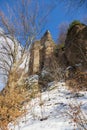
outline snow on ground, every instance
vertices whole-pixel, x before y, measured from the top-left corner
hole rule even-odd
[[[17,124],[10,123],[8,127],[9,127],[9,130],[74,130],[76,127],[74,123],[72,122],[71,118],[72,117],[66,114],[71,111],[68,110],[70,109],[69,104],[71,104],[73,105],[74,103],[77,104],[81,103],[82,104],[82,108],[83,112],[87,115],[87,112],[86,114],[87,106],[87,92],[83,92],[75,93],[74,94],[65,88],[65,83],[63,82],[59,83],[55,84],[57,85],[53,85],[56,83],[49,84],[49,86],[48,91],[42,93],[39,99],[38,97],[34,99],[33,98],[31,102],[24,106],[25,109],[27,109],[27,113],[22,117],[18,118],[15,122]],[[79,130],[78,128],[75,130]],[[86,115],[86,120],[87,118],[87,116]],[[68,113],[71,114],[73,113]],[[85,129],[80,129],[83,130]]]

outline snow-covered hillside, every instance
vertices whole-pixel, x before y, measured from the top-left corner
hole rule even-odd
[[[82,121],[83,119],[84,118],[87,122],[87,92],[82,92],[76,93],[70,92],[70,91],[66,89],[65,84],[64,82],[60,82],[56,83],[52,82],[54,83],[50,83],[49,86],[48,91],[42,93],[41,96],[31,100],[32,101],[28,103],[23,106],[23,109],[25,109],[28,111],[23,116],[17,119],[14,123],[10,123],[8,126],[9,130],[72,130],[76,129],[76,130],[80,130],[80,125],[83,125],[82,122],[84,123],[85,128],[87,128],[87,124],[86,124]],[[77,124],[79,124],[77,129],[77,125],[72,121],[76,119],[78,119],[78,123]],[[81,130],[84,130],[83,126],[82,128],[81,126]],[[78,110],[79,108],[79,112]],[[78,111],[78,115],[77,113]]]

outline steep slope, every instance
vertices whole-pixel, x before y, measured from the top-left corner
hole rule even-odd
[[[8,77],[8,81],[5,88],[0,92],[0,124],[1,130],[7,130],[7,125],[9,124],[8,128],[10,129],[8,130],[20,130],[18,129],[25,130],[30,129],[35,130],[37,126],[37,129],[42,129],[67,130],[74,129],[74,127],[78,127],[83,129],[83,125],[85,127],[87,127],[82,124],[87,124],[87,117],[85,112],[87,104],[86,100],[87,96],[87,92],[83,92],[79,93],[77,88],[81,85],[81,90],[83,90],[82,86],[85,80],[84,88],[86,88],[87,82],[86,83],[87,76],[86,69],[83,71],[79,69],[79,63],[75,62],[77,57],[76,58],[75,52],[73,56],[75,56],[73,60],[70,58],[72,55],[74,49],[73,48],[75,41],[73,44],[72,39],[69,40],[70,41],[66,40],[67,44],[63,50],[62,49],[58,50],[59,57],[55,57],[54,53],[56,45],[55,45],[49,32],[48,30],[41,39],[42,40],[37,41],[34,43],[30,52],[25,51],[24,55],[22,56],[21,57],[22,52],[22,48],[21,48],[19,43],[14,39],[14,43],[13,40],[11,36],[1,34],[1,43],[2,41],[1,48],[2,54],[5,53],[4,55],[1,55],[1,59],[5,60],[7,64],[3,64],[2,60],[0,62],[4,66],[6,70],[7,67],[7,71],[4,72],[8,73],[10,69],[10,72]],[[85,67],[82,61],[81,65],[83,69]],[[68,87],[69,89],[71,84],[71,89],[72,91],[67,90]],[[57,81],[66,81],[61,83]],[[80,31],[79,29],[79,33],[75,30],[78,34],[79,36]],[[54,84],[56,80],[58,83]],[[80,99],[82,103],[81,105],[80,103]],[[70,51],[69,54],[68,56],[68,51]],[[81,38],[83,39],[83,34]],[[48,83],[51,82],[54,81],[53,83]],[[66,82],[67,83],[68,86],[66,86]],[[71,35],[70,33],[70,37],[71,39]],[[69,49],[70,46],[71,51]],[[10,54],[9,56],[9,52],[11,52]],[[84,122],[83,118],[85,118]],[[66,38],[68,39],[69,37]],[[69,43],[69,48],[68,46]],[[59,58],[58,60],[56,59]]]
[[[38,94],[37,98],[32,99],[29,103],[24,105],[22,109],[25,109],[26,113],[25,112],[24,116],[20,117],[13,122],[9,124],[8,129],[9,127],[9,130],[46,130],[70,130],[77,129],[77,128],[82,130],[85,128],[83,127],[87,128],[87,111],[86,113],[87,105],[87,92],[83,92],[73,93],[66,89],[65,83],[61,82],[62,83],[57,82],[59,83],[52,82],[54,83],[49,83],[49,86],[48,91],[42,93],[40,96]],[[74,113],[78,113],[78,117],[76,114],[74,116]],[[83,116],[85,120],[83,122]],[[74,120],[76,119],[77,121]],[[84,124],[84,127],[83,126]]]

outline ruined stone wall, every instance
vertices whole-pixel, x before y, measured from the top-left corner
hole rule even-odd
[[[50,64],[51,63],[53,59],[52,60],[53,55],[54,47],[50,42],[51,41],[46,41],[45,44],[46,45],[45,50],[45,57],[44,64],[45,68],[49,68]],[[47,44],[48,44],[48,45],[47,46]]]
[[[33,63],[34,53],[33,46],[30,51],[30,55],[29,68],[29,73],[28,71],[29,75],[31,75],[33,74]]]
[[[40,41],[35,41],[35,43],[33,45],[32,49],[32,53],[33,57],[31,57],[32,65],[31,63],[32,70],[32,74],[35,74],[39,72],[40,70],[40,47],[41,49]]]
[[[33,59],[34,57],[33,64],[33,73],[38,73],[39,72],[40,64],[40,56],[39,52],[40,48],[40,41],[36,41],[34,45],[34,55]]]
[[[43,68],[49,68],[50,61],[51,63],[52,61],[52,57],[55,44],[54,43],[51,36],[50,32],[46,32],[42,38],[40,39],[42,40],[36,41],[35,42],[32,47],[31,51],[30,66],[29,64],[30,69],[29,74],[31,75],[32,74],[36,74],[40,72]]]
[[[50,63],[52,62],[53,58],[53,53],[55,45],[54,40],[53,42],[52,37],[49,31],[47,31],[41,39],[41,44],[43,45],[44,49],[44,68],[46,69],[50,68]]]

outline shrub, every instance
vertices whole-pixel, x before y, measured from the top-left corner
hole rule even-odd
[[[69,24],[68,32],[69,34],[69,32],[72,28],[73,26],[78,25],[82,25],[82,23],[78,20],[74,20],[73,22]]]

